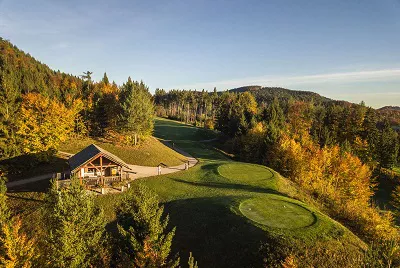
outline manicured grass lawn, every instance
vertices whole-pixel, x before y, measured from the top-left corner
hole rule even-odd
[[[193,126],[191,126],[174,121],[166,119],[160,118],[156,118],[156,125],[154,135],[156,137],[162,139],[170,140],[178,142],[179,141],[199,141],[212,139],[216,137],[216,133],[210,130],[198,128]]]
[[[175,144],[199,159],[199,164],[187,171],[149,178],[140,179],[135,183],[143,183],[157,192],[165,207],[165,212],[170,215],[170,227],[177,226],[176,233],[173,244],[173,252],[179,252],[181,257],[185,260],[191,251],[201,267],[261,267],[263,257],[258,252],[262,243],[268,243],[273,239],[284,239],[288,244],[296,243],[313,245],[317,241],[324,243],[336,243],[340,241],[351,244],[355,247],[361,246],[362,242],[347,229],[320,212],[313,207],[289,197],[297,190],[277,173],[267,167],[251,164],[236,162],[230,160],[206,145],[198,141],[203,139],[200,130],[193,128],[185,129],[187,126],[168,120],[162,119],[156,122],[156,134],[162,132],[164,138],[174,137]],[[98,196],[98,201],[105,209],[112,223],[115,218],[113,207],[121,196]],[[183,130],[187,136],[181,135]]]
[[[317,217],[310,211],[303,206],[303,204],[299,204],[294,201],[278,195],[268,194],[261,198],[249,199],[242,202],[239,208],[243,215],[257,223],[273,228],[293,229],[311,227],[317,221]]]
[[[342,243],[349,247],[356,248],[362,247],[363,243],[347,229],[312,206],[295,199],[300,197],[298,189],[274,171],[264,166],[231,161],[223,155],[200,141],[213,138],[214,133],[201,130],[164,119],[156,119],[156,137],[174,141],[177,147],[181,148],[200,160],[198,164],[186,171],[136,180],[135,183],[142,183],[156,191],[170,218],[169,228],[176,226],[176,232],[173,242],[173,253],[179,253],[184,264],[191,251],[201,267],[263,267],[263,256],[258,253],[261,245],[279,239],[288,245],[305,244],[312,246],[317,242],[320,247]],[[31,220],[35,212],[41,206],[40,193],[10,193],[15,196],[9,200]],[[96,201],[104,210],[109,222],[107,229],[112,232],[115,230],[115,210],[123,194],[98,196]],[[23,198],[32,199],[30,203]]]
[[[233,163],[223,165],[218,167],[218,173],[222,176],[231,180],[237,180],[246,182],[250,184],[250,183],[268,179],[273,178],[274,174],[269,168],[263,166],[251,164],[235,162],[231,162]]]
[[[87,146],[93,143],[110,152],[119,157],[127,163],[130,164],[146,166],[156,166],[161,163],[163,163],[168,166],[174,166],[179,165],[185,162],[186,158],[163,144],[156,139],[151,137],[141,143],[137,146],[127,146],[117,145],[101,140],[96,140],[89,138],[75,139],[61,144],[59,150],[70,153],[76,153],[78,152]]]

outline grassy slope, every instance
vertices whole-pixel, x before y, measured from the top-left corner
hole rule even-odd
[[[68,141],[62,144],[61,145],[59,150],[70,153],[76,153],[78,152],[87,146],[93,143],[110,152],[119,157],[127,163],[132,164],[146,166],[156,166],[161,163],[171,166],[179,165],[185,162],[186,158],[178,153],[169,148],[156,139],[152,138],[147,139],[137,146],[119,146],[107,142],[86,138],[78,140]]]
[[[179,252],[184,264],[191,250],[201,267],[261,267],[262,256],[257,253],[261,244],[269,241],[273,238],[283,239],[289,246],[295,243],[330,247],[338,243],[353,244],[355,249],[363,243],[345,228],[311,206],[289,197],[298,196],[298,190],[288,181],[272,170],[262,166],[231,161],[221,154],[198,141],[210,138],[211,133],[167,120],[157,120],[156,129],[156,136],[166,139],[171,139],[180,147],[200,159],[200,163],[187,171],[139,180],[157,192],[165,206],[165,211],[170,217],[170,226],[176,226],[177,228],[173,244],[173,252]],[[27,185],[9,194],[10,205],[15,213],[22,213],[25,230],[31,233],[40,233],[41,228],[40,210],[43,204],[44,192],[28,192],[31,187]],[[98,196],[96,200],[104,209],[109,221],[108,230],[115,230],[115,216],[114,209],[122,195]],[[242,211],[247,208],[249,200],[252,209],[256,210],[253,216],[244,211],[249,218],[243,215]],[[44,189],[47,185],[44,182],[40,189]],[[35,221],[39,224],[29,224]]]
[[[123,159],[126,163],[131,164],[147,166],[156,166],[161,163],[163,163],[168,166],[175,166],[186,162],[186,157],[176,152],[168,147],[158,140],[152,137],[146,140],[138,146],[122,146],[114,145],[105,141],[95,140],[88,138],[69,140],[61,145],[59,150],[70,153],[76,153],[92,143],[96,144]],[[41,163],[31,167],[26,165],[34,160],[34,155],[20,156],[13,159],[9,159],[1,161],[0,164],[11,165],[14,167],[8,176],[9,181],[12,181],[24,179],[38,175],[68,171],[67,157],[61,154],[51,158],[49,163]]]
[[[173,246],[175,252],[180,252],[182,258],[186,258],[191,250],[199,263],[200,267],[240,267],[261,266],[261,256],[256,254],[262,242],[268,242],[272,238],[284,237],[288,243],[296,242],[312,245],[317,241],[324,243],[348,242],[357,246],[362,244],[353,234],[341,225],[318,211],[313,207],[288,197],[296,193],[297,189],[271,169],[261,166],[231,161],[219,153],[198,141],[210,138],[210,132],[190,127],[168,120],[159,119],[156,125],[156,136],[165,139],[171,139],[181,148],[200,159],[200,163],[188,171],[139,180],[158,193],[165,205],[166,211],[170,216],[171,226],[177,226],[176,234]],[[114,218],[113,205],[121,196],[100,196],[98,201],[105,209],[111,222]],[[257,210],[251,215],[245,212],[248,218],[242,214],[243,209],[249,208],[247,202],[252,202],[250,207]]]

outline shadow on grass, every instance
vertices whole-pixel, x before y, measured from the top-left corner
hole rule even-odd
[[[46,180],[41,180],[39,181],[26,184],[17,186],[10,187],[6,190],[10,193],[26,192],[30,192],[47,193],[49,188],[50,188],[50,179],[44,179]]]
[[[192,252],[200,267],[263,267],[263,257],[259,252],[260,246],[265,243],[271,241],[266,232],[254,225],[246,218],[234,213],[231,209],[243,197],[229,196],[222,197],[198,198],[171,201],[164,204],[164,217],[169,214],[169,224],[167,228],[169,231],[176,226],[176,231],[172,243],[171,257],[179,252],[182,267],[187,267],[186,263],[189,256],[189,252]],[[113,238],[117,244],[118,233],[116,220],[107,223],[106,229]]]
[[[39,203],[45,203],[45,201],[40,199],[33,198],[29,198],[15,195],[11,194],[6,194],[9,199],[15,199],[20,200],[31,201]]]
[[[187,184],[198,187],[206,187],[222,189],[235,190],[250,192],[259,193],[265,193],[278,195],[286,197],[290,197],[278,191],[269,188],[265,188],[256,186],[241,184],[230,183],[220,182],[195,182],[174,178],[169,178],[172,180],[182,183]]]
[[[169,227],[177,227],[175,236],[173,242],[173,253],[179,252],[183,264],[189,255],[189,252],[192,252],[200,267],[262,267],[262,257],[259,253],[260,244],[269,240],[266,232],[251,224],[247,219],[232,212],[230,208],[235,202],[236,197],[226,197],[198,198],[171,201],[165,204],[165,213],[168,213],[170,217]]]
[[[50,173],[65,172],[68,168],[67,159],[59,156],[55,155],[44,157],[44,153],[40,154],[30,154],[22,155],[0,161],[0,168],[7,174],[8,182],[24,179],[35,176]],[[40,160],[45,158],[47,160]]]

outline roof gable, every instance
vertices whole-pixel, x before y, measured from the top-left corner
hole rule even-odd
[[[129,169],[131,168],[122,160],[118,157],[113,154],[94,144],[90,145],[68,159],[70,167],[71,172],[75,172],[77,170],[82,166],[89,162],[101,154],[102,155],[112,161],[116,163]]]

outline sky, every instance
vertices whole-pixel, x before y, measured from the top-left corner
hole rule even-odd
[[[109,79],[121,84],[130,76],[136,80],[143,80],[153,93],[156,88],[174,89],[224,90],[247,85],[278,86],[292,89],[313,91],[327,97],[359,103],[363,99],[368,106],[377,107],[388,105],[400,105],[400,0],[356,0],[350,1],[306,0],[248,1],[228,0],[168,0],[148,1],[56,0],[0,0],[0,36],[9,40],[18,47],[54,69],[77,75],[88,70],[92,71],[95,80],[99,80],[106,71]]]

